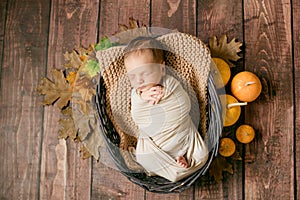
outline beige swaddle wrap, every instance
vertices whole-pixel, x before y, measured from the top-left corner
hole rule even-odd
[[[199,169],[206,163],[208,156],[208,150],[206,145],[193,123],[189,113],[191,108],[191,103],[188,95],[177,80],[170,76],[166,75],[163,79],[162,84],[165,88],[165,95],[158,104],[152,105],[142,99],[133,89],[131,100],[131,112],[134,122],[138,125],[140,132],[136,149],[136,160],[151,174],[161,176],[173,182],[185,178]],[[188,163],[188,168],[183,168],[177,164],[176,159],[179,156],[184,156]]]

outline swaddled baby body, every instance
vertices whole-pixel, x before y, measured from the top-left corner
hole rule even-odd
[[[159,175],[173,182],[184,178],[198,170],[206,163],[208,156],[208,151],[207,146],[198,132],[189,115],[191,107],[189,96],[182,87],[179,81],[169,75],[165,75],[165,68],[162,48],[156,40],[151,38],[138,38],[127,45],[125,52],[124,61],[128,76],[133,87],[131,98],[131,111],[132,117],[139,129],[140,133],[137,144],[136,151],[137,162],[141,164],[151,175]]]

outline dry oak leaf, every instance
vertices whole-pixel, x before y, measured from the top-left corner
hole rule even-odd
[[[46,96],[43,102],[44,105],[51,105],[55,103],[56,103],[59,109],[63,109],[69,102],[72,96],[72,87],[66,80],[64,76],[63,71],[54,69],[51,70],[52,77],[54,81],[49,80],[51,79],[46,78],[42,78],[41,83],[37,88],[38,93]]]
[[[83,144],[80,148],[80,157],[83,159],[87,159],[91,157],[92,156],[90,152],[88,150]]]
[[[129,28],[132,29],[139,28],[140,27],[139,24],[138,20],[133,19],[135,18],[130,17],[129,20]]]
[[[67,69],[78,69],[85,64],[88,59],[90,53],[91,54],[93,52],[94,48],[91,44],[90,47],[86,49],[85,48],[81,48],[73,49],[71,53],[67,52],[64,54],[64,56],[66,63],[64,64],[64,68]]]
[[[75,96],[72,100],[72,104],[73,117],[75,124],[75,125],[77,132],[77,136],[90,154],[97,160],[99,159],[99,148],[100,146],[104,147],[104,144],[100,128],[99,120],[97,117],[97,112],[93,106],[92,102],[87,102],[86,105],[89,109],[89,113],[82,113],[82,110],[81,105],[77,104],[79,103],[74,102]]]
[[[88,102],[84,101],[80,98],[75,98],[77,99],[73,99],[72,102],[75,106],[75,104],[78,105],[79,105],[79,111],[85,115],[88,116],[91,110],[91,109]],[[75,97],[75,93],[74,92],[73,98]],[[78,96],[77,94],[76,96]]]
[[[234,151],[236,152],[231,156],[232,160],[234,160],[241,161],[242,159],[242,158],[239,152],[238,151]]]
[[[61,139],[66,139],[69,137],[74,140],[76,141],[78,140],[77,135],[77,129],[76,129],[72,115],[73,115],[72,110],[73,109],[69,107],[61,111],[61,113],[64,115],[58,121],[61,126],[61,127],[59,130],[59,134],[58,138]]]
[[[95,89],[91,88],[82,88],[80,89],[79,90],[80,95],[81,93],[82,100],[86,102],[91,101],[92,101],[93,96],[97,93],[96,92]]]
[[[125,44],[129,42],[133,39],[140,36],[149,36],[150,34],[148,30],[144,24],[140,25],[138,20],[135,19],[131,17],[130,19],[129,17],[129,27],[123,24],[120,24],[118,25],[119,29],[117,33],[113,35],[116,39],[117,37],[117,43],[120,44]]]
[[[87,115],[89,114],[90,110],[88,104],[88,102],[92,102],[92,100],[94,96],[96,93],[96,88],[95,90],[96,84],[98,82],[93,81],[93,80],[88,78],[85,76],[80,76],[82,77],[78,77],[73,90],[73,103],[76,103],[80,105],[81,111]]]
[[[82,110],[82,106],[80,103],[83,101],[75,101],[75,95],[72,101],[72,103],[73,119],[75,123],[75,126],[77,130],[77,137],[80,138],[80,141],[83,141],[87,139],[91,136],[90,135],[95,133],[95,130],[98,128],[95,126],[98,126],[96,116],[95,118],[96,113],[94,109],[93,104],[90,102],[86,102],[85,104],[87,108],[88,112],[86,113]]]
[[[216,57],[221,58],[227,62],[232,68],[235,65],[230,61],[236,61],[241,58],[238,54],[241,50],[240,48],[242,45],[242,43],[240,42],[236,42],[234,37],[228,44],[227,41],[227,37],[226,35],[222,35],[218,42],[216,36],[211,37],[209,40],[209,45],[212,57]]]
[[[70,52],[66,52],[64,55],[64,56],[66,63],[64,64],[64,68],[68,69],[69,68],[78,69],[82,64],[85,60],[83,56],[78,53],[77,51],[73,50],[73,51],[69,53]]]
[[[123,24],[119,24],[118,27],[119,25],[119,32],[121,32],[125,31],[129,29],[134,29],[142,27],[146,27],[145,26],[143,23],[140,27],[139,23],[140,22],[132,17],[130,17],[129,20],[129,27],[127,27],[127,26]]]
[[[218,183],[222,181],[223,177],[223,171],[230,172],[228,173],[233,174],[233,171],[232,166],[225,158],[221,156],[217,156],[213,161],[211,164],[209,171],[209,174],[214,177],[214,178]]]

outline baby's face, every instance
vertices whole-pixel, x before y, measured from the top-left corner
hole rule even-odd
[[[159,63],[155,63],[151,52],[148,53],[145,52],[141,53],[133,53],[128,56],[124,61],[128,76],[132,86],[136,89],[143,86],[150,84],[159,84],[161,80],[165,73],[165,69],[164,62]]]

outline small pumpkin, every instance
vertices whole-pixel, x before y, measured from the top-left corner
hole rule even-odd
[[[227,62],[220,58],[212,58],[212,59],[216,66],[218,70],[218,72],[215,72],[221,77],[222,81],[222,86],[226,86],[226,85],[228,82],[230,78],[231,74],[230,68]],[[220,88],[219,86],[218,88]]]
[[[225,117],[224,124],[225,127],[230,126],[236,123],[240,116],[241,112],[241,106],[247,105],[247,102],[241,102],[240,104],[236,98],[231,95],[227,94],[225,94],[226,102],[226,107],[224,108],[226,111]],[[224,98],[222,94],[221,97],[222,98]]]
[[[249,143],[253,140],[255,136],[255,132],[252,126],[244,124],[244,125],[239,126],[236,131],[236,137],[238,141],[244,144],[248,144]]]
[[[231,91],[232,93],[238,100],[246,102],[251,102],[255,100],[260,94],[262,89],[262,87],[261,83],[259,79],[254,73],[247,71],[243,71],[234,76],[231,83]]]
[[[227,137],[220,139],[219,150],[219,154],[225,157],[229,157],[233,155],[234,154],[236,150],[236,146],[234,142],[231,138],[225,138]]]

